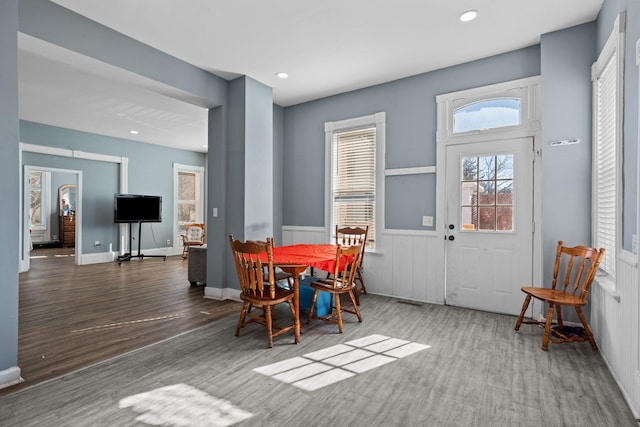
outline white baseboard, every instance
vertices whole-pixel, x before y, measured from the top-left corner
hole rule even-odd
[[[83,254],[80,257],[80,264],[83,265],[102,263],[110,262],[114,261],[117,254],[114,252],[99,252],[101,253]]]
[[[204,297],[207,298],[219,300],[230,300],[241,301],[240,296],[240,290],[236,289],[224,288],[217,288],[213,287],[205,286],[204,291]]]
[[[24,381],[21,375],[21,371],[19,367],[16,366],[0,371],[0,389],[4,388],[20,383]]]
[[[81,257],[81,265],[84,265],[100,263],[114,262],[119,254],[119,252],[98,252],[100,253],[82,254]],[[142,255],[149,256],[154,255],[169,256],[174,255],[173,250],[171,247],[167,248],[143,249],[141,251]],[[137,255],[137,250],[133,251],[133,255]],[[133,260],[138,260],[139,258],[134,257]]]

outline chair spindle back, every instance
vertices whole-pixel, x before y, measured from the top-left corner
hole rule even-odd
[[[346,289],[346,288],[354,286],[354,282],[357,272],[357,268],[362,252],[361,245],[353,245],[348,247],[338,246],[336,253],[336,264],[333,276],[333,287]]]
[[[274,299],[276,294],[275,283],[275,276],[272,258],[273,238],[268,238],[266,242],[250,241],[243,242],[238,240],[234,240],[233,236],[229,236],[232,251],[238,277],[242,293],[249,296],[258,296],[263,298],[267,292],[269,297]],[[265,275],[265,268],[268,273]]]
[[[361,227],[340,227],[336,225],[335,233],[336,245],[347,246],[361,245],[361,254],[358,266],[362,264],[364,257],[365,248],[367,243],[367,239],[369,226]]]
[[[562,241],[558,241],[552,284],[552,289],[556,290],[558,282],[558,278],[562,278],[562,292],[576,296],[582,300],[586,299],[604,253],[604,249],[597,249],[584,246],[564,247]],[[560,270],[564,270],[562,275],[560,275]]]

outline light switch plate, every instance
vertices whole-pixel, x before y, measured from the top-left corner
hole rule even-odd
[[[428,227],[433,226],[433,216],[423,216],[422,219],[422,226],[424,226]]]

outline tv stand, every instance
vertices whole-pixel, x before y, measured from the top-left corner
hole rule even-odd
[[[129,252],[117,257],[117,261],[119,265],[125,261],[129,261],[133,258],[162,258],[166,261],[166,255],[145,255],[141,253],[141,247],[140,249],[141,241],[141,226],[142,222],[138,220],[138,248],[137,255],[132,255],[132,226],[133,222],[129,222]]]

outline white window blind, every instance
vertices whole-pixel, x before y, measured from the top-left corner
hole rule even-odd
[[[595,154],[594,187],[595,203],[594,210],[595,230],[594,243],[596,247],[605,249],[605,255],[599,267],[610,276],[615,277],[616,232],[617,184],[617,120],[616,116],[617,94],[617,60],[615,52],[609,59],[596,80],[595,85],[596,91],[595,134]]]
[[[373,247],[375,242],[376,156],[376,127],[368,127],[362,129],[334,132],[332,146],[332,230],[337,225],[341,227],[346,226],[369,226],[368,239],[368,247]]]
[[[617,255],[621,245],[621,217],[622,153],[622,132],[623,86],[625,13],[620,13],[614,23],[613,29],[598,58],[592,67],[593,97],[593,146],[592,150],[593,168],[592,203],[592,232],[593,246],[606,249],[600,265],[600,271],[615,281]]]

